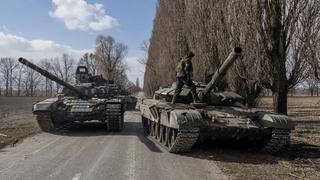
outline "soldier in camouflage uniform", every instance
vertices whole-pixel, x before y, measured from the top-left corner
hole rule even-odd
[[[187,55],[182,58],[181,59],[178,64],[177,66],[176,75],[177,79],[175,92],[172,101],[172,103],[175,104],[176,100],[177,97],[182,90],[183,85],[185,85],[191,88],[192,95],[194,102],[198,102],[199,100],[199,98],[196,92],[196,87],[191,78],[192,78],[193,68],[191,60],[194,56],[194,55],[191,51],[187,53]]]

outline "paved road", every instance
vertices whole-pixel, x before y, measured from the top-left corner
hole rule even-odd
[[[184,179],[182,180],[195,179],[228,179],[211,160],[196,158],[186,155],[178,155],[168,153],[143,135],[139,112],[134,111],[126,113],[125,120],[126,122],[124,131],[119,133],[110,133],[105,131],[104,125],[100,124],[87,124],[80,127],[75,127],[71,130],[55,134],[42,133],[30,138],[25,139],[22,143],[18,144],[14,147],[10,147],[0,150],[0,180],[9,180],[13,179],[24,180],[44,180],[48,179],[69,180],[109,180],[113,179],[120,180],[124,179],[133,180]]]

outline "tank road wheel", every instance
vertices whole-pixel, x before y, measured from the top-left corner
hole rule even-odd
[[[148,119],[142,116],[142,123],[144,131],[144,133],[147,137],[150,133],[149,124]]]
[[[160,127],[159,123],[155,123],[155,139],[159,141],[160,141]]]
[[[37,116],[37,120],[38,124],[42,131],[46,132],[50,132],[54,130],[55,129],[54,125],[52,121],[51,114],[47,114],[43,113],[44,114],[38,114]]]
[[[267,139],[263,141],[262,146],[260,150],[263,152],[269,153],[273,154],[284,150],[290,143],[290,130],[276,129],[272,129],[272,133],[270,137]]]
[[[164,144],[165,140],[165,127],[162,125],[160,125],[160,132],[159,130],[160,134],[160,138],[159,139],[160,143]]]
[[[148,121],[148,130],[149,134],[147,135],[152,136],[152,120],[151,122],[149,118]]]
[[[150,121],[151,130],[150,131],[150,136],[154,137],[155,135],[155,123],[152,121]]]
[[[167,127],[166,138],[167,143],[165,144],[167,144],[167,148],[169,149],[169,152],[171,152],[170,150],[171,150],[175,143],[175,142],[177,135],[177,130],[176,130],[172,128]]]
[[[172,148],[174,146],[177,136],[177,134],[178,130],[171,128],[170,129],[171,133],[170,134],[170,146],[171,144],[170,148]]]
[[[167,147],[169,147],[169,143],[170,139],[169,141],[170,134],[169,136],[170,130],[170,128],[169,127],[165,127],[165,133],[164,137],[165,135],[164,143],[163,144]]]

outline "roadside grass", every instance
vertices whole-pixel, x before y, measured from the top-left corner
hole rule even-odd
[[[0,129],[1,134],[0,137],[0,148],[2,148],[6,146],[7,145],[15,146],[18,143],[24,138],[35,134],[41,132],[36,122],[29,122],[27,123],[16,123],[8,125],[2,126]]]

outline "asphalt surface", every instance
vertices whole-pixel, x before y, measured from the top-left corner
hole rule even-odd
[[[21,143],[17,144],[13,147],[8,147],[4,149],[0,150],[0,180],[44,180],[48,179],[67,180],[136,180],[170,180],[181,179],[186,180],[190,179],[194,180],[209,179],[229,179],[221,171],[213,161],[191,157],[193,156],[172,154],[167,152],[162,148],[144,136],[140,121],[140,116],[138,111],[126,112],[125,119],[125,128],[122,132],[116,133],[107,132],[104,124],[92,123],[74,127],[68,130],[53,134],[46,133],[42,133],[26,139]]]

